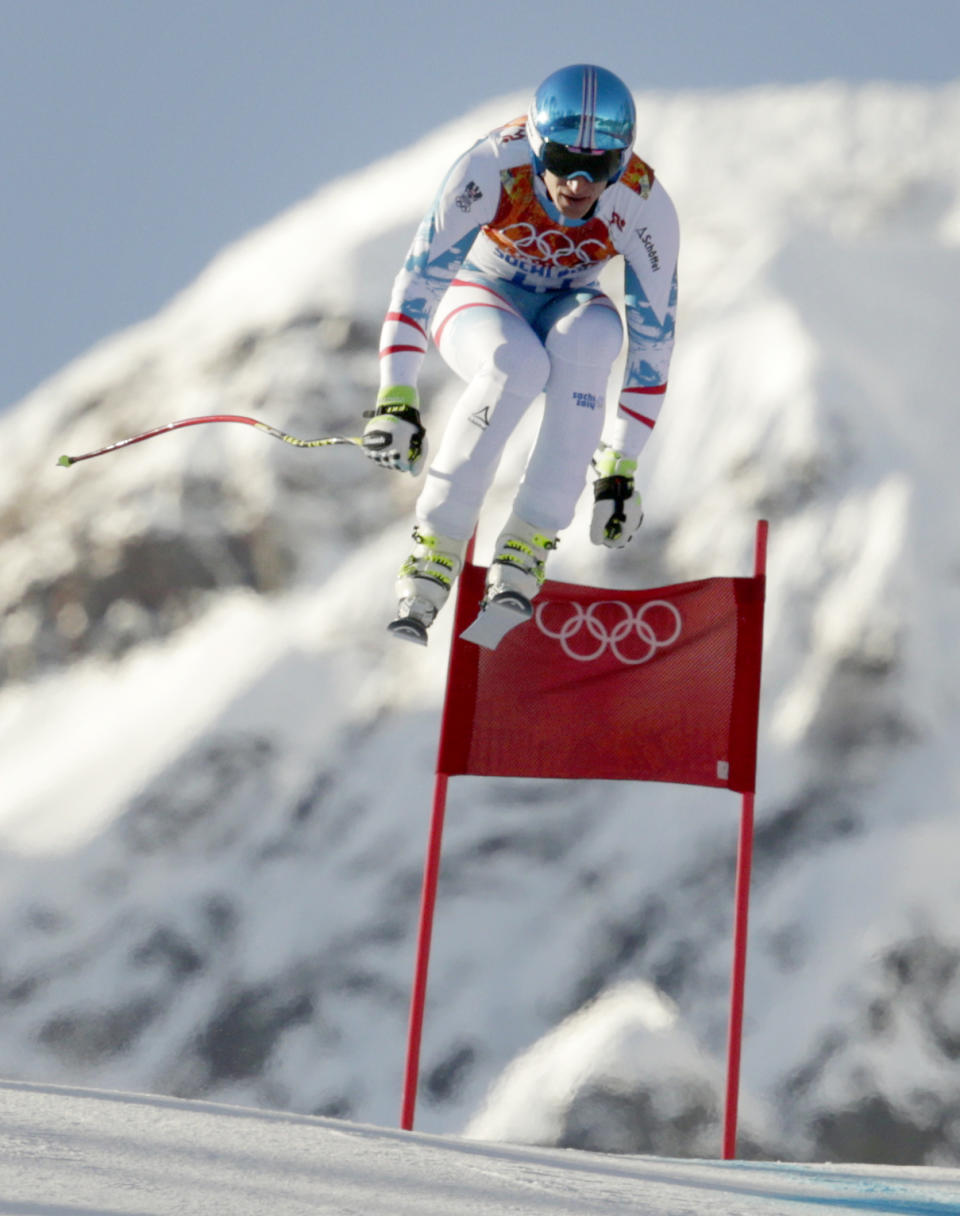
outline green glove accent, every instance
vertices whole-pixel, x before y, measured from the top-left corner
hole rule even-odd
[[[602,443],[594,454],[591,463],[598,476],[603,478],[615,476],[632,477],[637,467],[637,461],[626,457],[620,452]]]
[[[402,408],[410,408],[419,411],[419,396],[418,391],[415,387],[405,386],[392,386],[379,390],[376,401],[377,413],[399,413]]]

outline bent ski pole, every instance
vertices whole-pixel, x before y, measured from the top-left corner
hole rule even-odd
[[[299,438],[258,419],[237,415],[208,415],[176,421],[135,436],[118,441],[93,451],[74,456],[64,455],[59,458],[58,465],[66,467],[149,439],[168,432],[201,424],[231,422],[249,425],[290,445],[303,448],[316,448],[337,445],[351,445],[372,450],[382,447],[386,438],[378,435],[352,437],[336,436],[311,439]]]

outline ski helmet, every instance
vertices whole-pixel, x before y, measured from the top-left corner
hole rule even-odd
[[[546,78],[533,95],[527,119],[527,133],[537,174],[547,169],[561,177],[585,176],[592,180],[616,181],[626,165],[634,140],[636,115],[632,96],[624,82],[607,69],[589,64],[576,64],[558,70]]]

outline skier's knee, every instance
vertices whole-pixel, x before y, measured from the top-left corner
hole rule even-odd
[[[538,341],[524,342],[506,341],[499,344],[493,351],[490,358],[491,370],[506,391],[531,400],[543,390],[549,376],[551,367],[549,356],[544,348]]]
[[[623,342],[623,326],[618,313],[613,309],[603,305],[593,304],[561,318],[548,334],[545,343],[549,355],[567,362],[596,367],[610,367],[618,356]]]

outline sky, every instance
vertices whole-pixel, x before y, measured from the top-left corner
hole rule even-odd
[[[152,315],[191,281],[223,247],[341,175],[379,159],[494,96],[527,92],[564,62],[593,61],[611,68],[637,89],[721,89],[833,79],[935,83],[959,78],[960,0],[667,0],[607,0],[596,9],[572,0],[485,0],[482,7],[430,0],[404,6],[373,0],[49,0],[0,0],[0,410],[13,403],[100,339]]]

